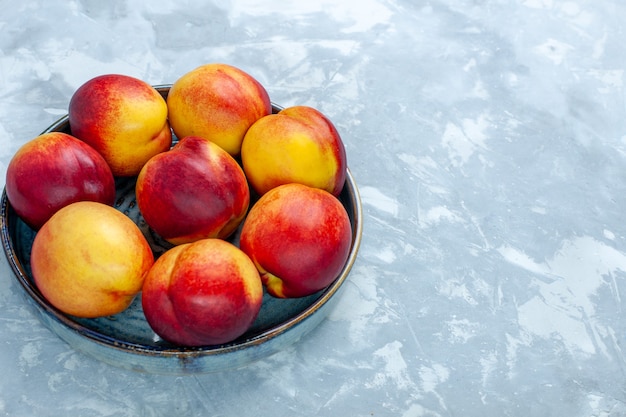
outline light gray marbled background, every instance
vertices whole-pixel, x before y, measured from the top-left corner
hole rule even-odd
[[[0,416],[398,416],[552,416],[585,417],[626,416],[626,362],[622,348],[626,340],[626,188],[625,51],[626,4],[617,0],[444,0],[254,1],[28,0],[21,2],[0,0],[0,181],[14,152],[65,113],[73,91],[90,77],[112,72],[136,76],[152,84],[170,83],[187,71],[207,62],[226,62],[248,71],[265,85],[273,101],[282,105],[304,104],[317,107],[333,120],[345,140],[350,166],[361,192],[365,220],[361,252],[338,303],[326,321],[298,344],[241,370],[191,377],[166,377],[122,371],[75,352],[39,323],[22,299],[4,256],[0,265]]]

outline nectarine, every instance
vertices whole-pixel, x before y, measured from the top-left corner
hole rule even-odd
[[[182,76],[174,82],[167,97],[170,123],[175,134],[180,138],[187,136],[200,136],[217,144],[233,156],[237,156],[240,152],[242,140],[248,128],[258,119],[273,112],[268,93],[262,85],[249,74],[234,66],[217,63],[200,66]]]
[[[41,135],[23,145],[12,158],[8,166],[6,176],[6,191],[8,199],[20,218],[32,228],[37,230],[59,209],[71,203],[79,201],[94,201],[110,205],[115,201],[115,184],[113,175],[108,165],[99,153],[84,142],[66,133],[54,132]]]
[[[347,212],[339,200],[327,191],[295,183],[275,187],[262,196],[251,208],[243,224],[240,237],[240,247],[252,260],[257,268],[269,294],[281,298],[287,298],[307,296],[325,288],[337,278],[348,258],[352,240],[351,225]]]
[[[276,186],[289,183],[298,183],[322,189],[337,196],[342,189],[346,179],[347,160],[344,145],[338,132],[330,120],[323,114],[314,108],[306,106],[293,106],[282,110],[278,113],[261,118],[250,127],[243,140],[241,154],[243,168],[251,185],[259,194],[263,194]]]
[[[65,313],[76,316],[90,318],[117,314],[126,309],[141,290],[145,276],[155,260],[151,248],[138,226],[122,213],[110,206],[95,202],[76,202],[64,207],[54,214],[42,227],[36,235],[32,247],[30,263],[35,284],[44,297],[54,306]]]
[[[239,226],[247,211],[250,200],[250,191],[243,171],[233,157],[217,145],[200,137],[191,136],[183,138],[169,151],[156,155],[147,162],[139,174],[136,185],[136,195],[139,208],[147,224],[161,237],[173,244],[189,243],[204,238],[227,238]]]
[[[130,76],[115,74],[106,74],[90,79],[78,88],[71,97],[69,108],[69,122],[72,134],[95,148],[106,160],[115,176],[136,176],[144,164],[149,158],[170,148],[172,140],[172,134],[167,118],[167,104],[158,91],[142,80]]]
[[[204,239],[192,243],[176,246],[164,253],[155,263],[145,280],[142,296],[143,311],[149,324],[155,332],[164,339],[176,344],[190,346],[215,345],[229,342],[240,336],[252,325],[260,310],[263,296],[263,289],[257,270],[252,262],[242,251],[232,244],[219,239]]]

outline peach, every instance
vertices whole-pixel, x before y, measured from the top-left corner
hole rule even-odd
[[[174,82],[167,97],[170,123],[175,134],[180,138],[187,136],[200,136],[217,144],[233,156],[240,154],[241,143],[248,128],[258,119],[273,112],[267,91],[255,78],[238,68],[224,64],[215,63],[200,66],[182,76]]]
[[[113,175],[107,163],[98,152],[85,143],[65,133],[54,132],[41,135],[23,145],[12,158],[8,166],[6,176],[6,188],[7,198],[20,218],[33,229],[37,230],[59,209],[71,203],[79,201],[94,201],[110,205],[115,201],[115,184]]]
[[[345,182],[347,163],[344,145],[338,132],[330,120],[323,114],[314,108],[306,106],[293,106],[282,110],[277,114],[268,115],[255,122],[247,132],[243,140],[241,153],[242,165],[253,189],[261,195],[279,185],[290,183],[298,183],[325,190],[336,196],[340,193]]]
[[[226,238],[232,234],[246,215],[250,200],[249,188],[243,171],[233,157],[217,145],[200,137],[191,136],[182,138],[170,151],[155,156],[146,163],[139,174],[136,185],[136,195],[139,208],[147,224],[161,237],[173,244],[189,243],[204,238]]]
[[[173,247],[164,253],[155,263],[145,280],[142,296],[142,305],[147,321],[154,331],[165,340],[181,345],[192,346],[213,345],[227,343],[242,335],[252,325],[260,310],[263,296],[263,289],[258,272],[250,259],[234,245],[219,239],[204,239],[198,241]]]
[[[69,106],[69,123],[72,134],[95,148],[106,160],[115,176],[136,176],[145,162],[153,156],[170,148],[172,140],[172,134],[167,118],[167,104],[158,91],[147,83],[134,77],[116,74],[107,74],[90,79],[78,88],[71,98]]]
[[[296,183],[292,183],[275,187],[263,195],[251,208],[243,224],[240,237],[240,249],[252,259],[257,268],[269,294],[279,298],[292,298],[310,295],[330,285],[338,276],[346,262],[350,251],[352,237],[350,220],[346,210],[338,199],[326,191]]]
[[[155,261],[151,248],[138,226],[122,213],[110,206],[95,202],[76,202],[64,207],[54,214],[43,226],[36,235],[33,243],[30,263],[35,284],[44,297],[56,308],[69,315],[90,318],[113,315],[121,312],[127,308],[141,289],[146,275]]]

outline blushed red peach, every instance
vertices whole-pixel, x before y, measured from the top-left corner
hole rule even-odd
[[[110,205],[115,202],[115,184],[113,175],[108,165],[99,153],[84,142],[70,135],[60,132],[51,132],[39,136],[23,145],[15,154],[8,165],[6,177],[6,191],[8,200],[20,218],[32,228],[37,230],[59,209],[77,201],[94,201]]]
[[[206,238],[226,238],[231,235],[241,222],[246,214],[250,200],[249,187],[243,171],[233,157],[217,145],[200,137],[191,136],[183,138],[169,151],[156,155],[145,164],[137,178],[136,195],[139,208],[147,224],[160,236],[173,244],[187,243]]]
[[[300,184],[294,183],[275,187],[262,196],[249,211],[242,228],[240,238],[240,247],[252,260],[257,268],[269,294],[281,298],[287,298],[307,296],[325,288],[338,277],[348,258],[352,240],[351,225],[349,217],[344,207],[338,199],[326,191]]]
[[[260,310],[263,296],[263,289],[257,270],[252,262],[242,251],[232,244],[219,239],[204,239],[196,242],[173,247],[160,256],[145,279],[142,295],[142,304],[144,313],[149,324],[155,332],[164,339],[176,344],[188,346],[215,345],[230,342],[243,334],[252,325]]]

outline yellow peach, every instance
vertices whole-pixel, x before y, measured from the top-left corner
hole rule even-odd
[[[36,235],[33,243],[30,263],[35,284],[44,297],[54,306],[66,314],[90,318],[117,314],[127,308],[141,289],[144,279],[154,262],[153,252],[144,236],[136,224],[122,213],[110,206],[101,203],[84,201],[70,204],[56,212],[43,226]]]
[[[241,158],[244,171],[254,190],[262,195],[276,186],[291,183],[297,183],[324,190],[336,196],[340,193],[345,182],[347,165],[345,149],[339,133],[329,119],[316,109],[306,106],[294,106],[285,109],[276,114],[266,116],[254,123],[247,132],[242,145]]]

